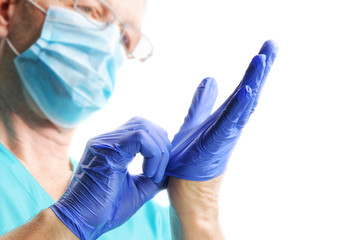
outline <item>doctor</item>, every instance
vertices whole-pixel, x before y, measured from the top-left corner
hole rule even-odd
[[[152,55],[152,47],[149,41],[140,31],[145,5],[144,0],[0,0],[0,199],[0,239],[203,239],[222,239],[218,218],[218,193],[226,164],[243,128],[256,106],[260,91],[276,56],[277,48],[272,41],[267,41],[258,55],[254,57],[243,79],[235,91],[220,108],[210,115],[216,97],[217,89],[214,79],[207,78],[202,81],[196,91],[188,114],[179,132],[170,144],[165,130],[143,118],[136,117],[113,131],[89,140],[79,165],[68,157],[69,147],[75,129],[80,123],[106,104],[113,91],[116,73],[126,58],[134,58],[143,61]],[[138,152],[144,156],[143,174],[133,177],[126,168]],[[171,203],[169,211],[150,201],[157,193],[167,187]]]

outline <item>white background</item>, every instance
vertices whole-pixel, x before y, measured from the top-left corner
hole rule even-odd
[[[251,59],[266,39],[275,39],[281,50],[266,84],[258,107],[248,123],[234,152],[230,159],[220,197],[220,219],[226,239],[244,240],[261,239],[265,240],[298,239],[343,239],[343,126],[343,101],[342,86],[343,26],[342,1],[274,0],[206,0],[150,0],[144,30],[154,44],[155,56],[145,63],[126,62],[120,73],[113,98],[108,106],[80,127],[74,140],[71,155],[78,159],[88,138],[116,128],[134,116],[139,115],[157,123],[168,131],[171,139],[182,123],[197,85],[204,77],[211,76],[217,78],[219,93],[216,107],[229,96],[241,79]],[[163,204],[168,204],[166,194],[162,193],[156,198]],[[140,172],[141,158],[132,168],[134,172]]]

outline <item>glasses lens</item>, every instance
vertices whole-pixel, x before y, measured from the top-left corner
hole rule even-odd
[[[95,23],[97,23],[100,25],[105,26],[114,22],[115,20],[115,16],[111,10],[111,8],[106,1],[107,0],[75,0],[74,4],[74,8],[80,13],[87,18],[91,20],[95,20],[94,24]]]
[[[126,24],[120,21],[116,16],[113,10],[106,0],[74,0],[74,8],[81,14],[89,20],[100,28],[102,28],[114,23],[117,21],[121,29],[122,38],[121,40],[124,47],[128,53],[130,58],[135,58],[139,60],[144,61],[152,55],[153,49],[152,45],[148,39],[138,30],[132,26]]]
[[[130,26],[125,27],[125,33],[122,40],[122,43],[128,52],[131,58],[135,58],[139,60],[143,61],[150,57],[152,55],[153,51],[153,47],[151,43],[147,38],[146,36],[141,33],[142,32]]]

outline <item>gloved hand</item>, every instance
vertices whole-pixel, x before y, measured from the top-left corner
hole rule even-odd
[[[167,165],[166,175],[188,180],[199,181],[209,180],[222,174],[225,170],[229,158],[240,136],[242,130],[256,106],[263,86],[277,53],[278,48],[273,41],[266,41],[258,55],[254,57],[241,82],[231,96],[210,116],[217,94],[217,86],[215,80],[211,78],[204,79],[197,89],[194,96],[188,113],[180,130],[175,136],[172,142],[172,150],[168,166]]]
[[[114,131],[94,138],[88,141],[87,146],[76,171],[67,190],[58,202],[50,207],[61,220],[75,235],[81,239],[95,239],[104,233],[119,226],[129,219],[141,206],[157,194],[161,189],[166,188],[166,177],[164,177],[164,172],[168,162],[171,146],[166,133],[163,129],[142,118],[134,118]],[[144,156],[143,169],[144,174],[134,176],[129,173],[127,169],[129,164],[135,156],[136,153],[140,153]]]

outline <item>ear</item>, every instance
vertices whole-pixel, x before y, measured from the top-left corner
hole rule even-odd
[[[8,28],[11,17],[13,14],[14,7],[16,2],[16,0],[0,0],[0,38],[6,37],[8,34]]]

